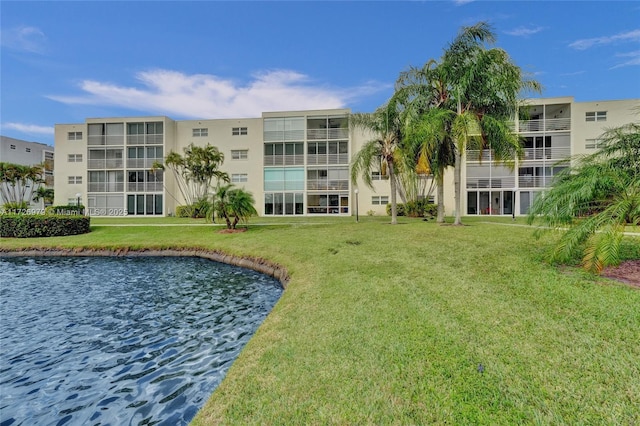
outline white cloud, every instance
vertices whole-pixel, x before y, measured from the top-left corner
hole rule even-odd
[[[514,36],[520,36],[527,37],[537,33],[543,30],[545,28],[538,26],[539,27],[534,27],[528,28],[522,26],[509,31],[504,31],[506,34]]]
[[[622,33],[616,34],[612,36],[607,36],[585,39],[581,39],[573,42],[568,46],[579,50],[584,50],[592,47],[598,45],[602,45],[614,43],[619,42],[632,41],[640,41],[640,29],[634,30]]]
[[[453,0],[456,6],[459,6],[467,4],[472,2],[476,0]]]
[[[3,29],[1,32],[1,42],[2,46],[21,51],[25,51],[33,53],[43,53],[45,48],[46,38],[45,34],[38,27],[22,26],[17,28]]]
[[[166,114],[178,117],[205,118],[259,117],[263,111],[268,111],[338,108],[344,107],[348,101],[387,89],[389,85],[384,85],[368,82],[358,87],[344,89],[332,88],[315,84],[306,75],[290,70],[275,70],[256,73],[248,83],[242,84],[236,81],[209,74],[187,74],[172,70],[156,69],[135,74],[140,84],[135,87],[86,79],[79,85],[84,94],[77,96],[49,96],[49,98],[66,104],[107,105],[123,107],[148,113]]]
[[[2,129],[9,129],[18,131],[27,134],[31,134],[54,135],[54,127],[50,126],[44,126],[22,123],[12,122],[2,123]]]
[[[612,67],[609,69],[614,69],[629,66],[635,66],[640,65],[640,50],[631,52],[618,54],[614,56],[622,58],[628,58],[627,60]]]

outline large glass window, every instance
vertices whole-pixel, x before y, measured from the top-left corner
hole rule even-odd
[[[264,190],[267,191],[292,190],[302,190],[304,187],[304,168],[264,168]]]

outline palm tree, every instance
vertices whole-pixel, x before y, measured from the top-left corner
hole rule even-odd
[[[350,115],[349,121],[351,128],[357,128],[369,132],[373,138],[364,143],[360,150],[354,155],[351,165],[351,177],[352,183],[356,184],[358,177],[361,176],[364,182],[368,187],[373,188],[371,172],[379,170],[384,175],[385,168],[389,176],[391,195],[391,224],[397,224],[397,195],[396,160],[402,139],[400,118],[398,110],[397,99],[393,98],[372,113],[358,113]]]
[[[219,216],[224,218],[227,225],[227,229],[236,229],[237,224],[241,221],[246,222],[252,215],[257,215],[257,211],[254,206],[255,201],[251,193],[239,188],[235,188],[230,184],[217,187],[215,195],[215,201],[214,203],[216,212]]]
[[[606,131],[602,136],[603,147],[596,153],[574,159],[574,166],[569,167],[556,177],[550,190],[536,199],[531,208],[528,217],[528,223],[540,222],[547,229],[566,230],[550,254],[550,261],[568,262],[575,253],[582,253],[582,263],[584,268],[598,274],[605,266],[618,264],[620,260],[620,245],[626,224],[638,225],[640,221],[640,123],[631,123],[626,125]],[[545,230],[537,230],[537,237]],[[568,165],[572,160],[565,160]]]
[[[435,179],[437,191],[437,223],[444,223],[444,175],[447,168],[454,165],[455,155],[455,147],[450,135],[455,114],[446,106],[449,99],[448,88],[444,81],[443,68],[434,60],[430,60],[421,68],[413,67],[401,73],[396,84],[396,93],[404,107],[403,114],[403,121],[406,127],[405,132],[405,140],[417,154],[427,160],[429,168]]]
[[[463,28],[445,52],[439,63],[429,63],[419,71],[409,70],[405,79],[410,82],[414,76],[419,88],[412,88],[413,102],[419,102],[418,112],[425,113],[430,108],[441,108],[455,112],[455,117],[450,113],[435,115],[444,122],[428,124],[432,129],[431,133],[439,134],[443,129],[448,135],[435,143],[436,148],[444,144],[439,167],[448,167],[450,144],[454,147],[455,225],[462,225],[461,194],[462,158],[467,149],[492,149],[495,160],[513,166],[516,155],[523,155],[519,137],[509,128],[518,106],[518,97],[523,90],[540,91],[540,84],[524,76],[522,70],[514,64],[505,50],[486,47],[495,42],[495,36],[487,22],[481,22],[473,26]]]
[[[40,186],[35,193],[33,197],[33,202],[38,202],[42,198],[45,205],[52,204],[54,199],[54,190],[53,188],[49,188],[42,186]]]

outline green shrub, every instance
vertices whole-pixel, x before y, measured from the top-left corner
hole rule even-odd
[[[429,203],[428,200],[418,200],[416,201],[408,201],[406,204],[402,203],[397,203],[397,215],[400,216],[416,217],[435,216],[437,215],[437,205]],[[391,215],[391,204],[387,204],[386,211],[388,215]]]
[[[191,218],[206,218],[209,210],[213,208],[212,203],[206,199],[202,199],[190,205],[177,206],[176,211],[176,217]]]
[[[3,205],[3,209],[6,211],[17,210],[17,211],[24,210],[28,209],[29,204],[25,201],[20,201],[22,202],[8,202]]]
[[[59,236],[76,235],[90,232],[90,218],[85,216],[77,215],[33,215],[11,214],[0,215],[0,237],[30,238],[39,237]]]

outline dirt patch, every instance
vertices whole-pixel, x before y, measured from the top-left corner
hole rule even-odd
[[[217,232],[221,234],[229,234],[242,233],[247,231],[247,228],[228,229],[225,228],[218,231]]]
[[[640,259],[639,259],[622,262],[618,267],[608,267],[603,270],[601,274],[602,276],[622,282],[638,288],[640,288]]]

